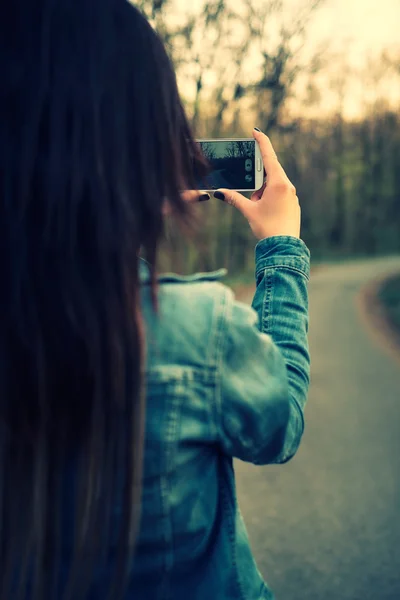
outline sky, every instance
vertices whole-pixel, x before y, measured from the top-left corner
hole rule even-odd
[[[400,0],[324,0],[322,6],[318,8],[309,27],[309,33],[310,41],[318,42],[328,39],[338,44],[344,41],[351,39],[355,41],[354,52],[365,52],[371,50],[377,51],[391,44],[400,46]],[[204,0],[174,0],[178,10],[187,10],[189,5],[195,10],[203,5]],[[301,0],[285,0],[286,11],[292,14],[302,2]],[[261,7],[264,0],[258,0]],[[227,0],[234,4],[236,0]]]
[[[367,58],[377,56],[385,49],[392,49],[400,59],[400,0],[326,0],[324,4],[317,10],[309,26],[308,33],[308,43],[312,46],[328,41],[331,49],[339,52],[345,48],[346,60],[350,67],[357,69],[365,68]],[[365,85],[359,81],[355,82],[348,89],[346,96],[344,109],[347,117],[357,117],[368,95]],[[394,102],[400,102],[400,81],[394,78],[383,82],[383,90],[385,95]],[[289,0],[289,4],[297,0]]]
[[[351,39],[353,43],[352,54],[356,57],[371,51],[378,52],[389,45],[400,46],[400,0],[326,0],[325,4],[319,8],[314,17],[309,30],[309,37],[316,40],[329,39],[336,45]]]
[[[377,56],[385,49],[390,48],[400,60],[400,0],[324,0],[323,4],[314,14],[307,30],[307,49],[311,52],[323,44],[327,44],[330,52],[341,54],[345,57],[346,67],[357,70],[365,68],[367,58]],[[350,118],[358,116],[364,105],[369,92],[365,89],[365,83],[350,78],[344,104],[344,113]],[[394,102],[400,102],[400,87],[399,78],[383,82],[383,94]],[[296,8],[305,0],[285,0],[285,7],[288,17],[296,14]],[[328,111],[333,107],[335,100],[332,94],[326,93],[324,101]],[[188,10],[188,0],[176,0],[177,9]],[[190,5],[194,10],[202,5],[204,0],[191,0]],[[264,0],[258,0],[261,6]],[[233,4],[236,0],[230,0]]]

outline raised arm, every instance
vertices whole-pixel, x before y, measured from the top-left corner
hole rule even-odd
[[[238,208],[247,219],[254,234],[260,240],[256,248],[256,276],[257,288],[251,308],[233,301],[227,316],[225,350],[222,362],[219,405],[220,409],[221,443],[227,453],[255,463],[284,462],[290,459],[297,450],[304,427],[303,412],[308,390],[310,364],[307,335],[308,329],[308,304],[307,285],[310,269],[310,253],[304,242],[300,240],[300,208],[295,189],[280,164],[268,137],[255,129],[254,135],[260,147],[267,176],[265,185],[249,199],[234,191],[221,189],[214,195]]]

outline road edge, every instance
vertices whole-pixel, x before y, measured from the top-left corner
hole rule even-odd
[[[371,336],[380,347],[388,355],[400,366],[400,332],[389,317],[384,304],[379,297],[379,291],[384,284],[389,278],[393,277],[394,273],[389,273],[370,282],[362,288],[356,298],[356,302],[361,318],[366,329]]]

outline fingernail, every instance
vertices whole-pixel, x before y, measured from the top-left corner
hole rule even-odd
[[[220,200],[225,200],[225,196],[222,192],[218,191],[214,192],[214,197]]]
[[[254,130],[261,133],[261,130],[259,128],[255,127],[254,126]]]
[[[199,196],[199,200],[200,202],[205,201],[211,200],[210,199],[210,195],[208,193],[204,193]]]

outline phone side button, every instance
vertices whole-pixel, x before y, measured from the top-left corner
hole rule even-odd
[[[259,158],[257,160],[257,171],[261,171],[262,169],[262,160],[263,159]]]

